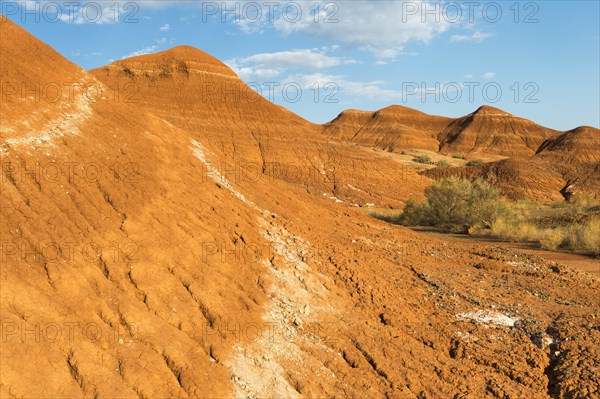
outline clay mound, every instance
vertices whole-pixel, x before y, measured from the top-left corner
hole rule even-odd
[[[0,135],[11,142],[27,142],[32,143],[48,140],[48,130],[57,130],[58,134],[70,133],[70,126],[60,126],[55,129],[40,129],[45,126],[51,126],[56,115],[72,116],[87,108],[89,100],[97,97],[98,89],[92,77],[86,75],[82,69],[66,60],[47,45],[39,41],[13,22],[0,15],[0,32],[2,39],[2,61],[0,65],[0,82],[2,89],[2,101],[0,105],[0,113],[2,117],[2,125],[0,129]],[[29,131],[27,137],[22,133]]]
[[[438,151],[439,145],[436,135],[452,120],[448,118],[429,115],[413,109],[401,106],[390,106],[379,111],[371,113],[360,111],[345,111],[334,120],[324,126],[324,132],[337,138],[358,144],[397,152],[407,149],[421,149],[433,151]]]
[[[181,397],[187,394],[181,384],[196,396],[230,396],[229,372],[209,360],[221,350],[218,341],[211,349],[194,336],[214,317],[233,317],[243,324],[260,317],[261,292],[252,288],[231,289],[257,279],[260,263],[250,263],[245,267],[224,267],[218,258],[203,260],[202,244],[218,247],[240,234],[253,243],[262,242],[258,230],[245,230],[253,216],[245,209],[233,210],[220,188],[202,179],[202,162],[194,155],[188,135],[153,115],[145,114],[109,95],[79,107],[79,97],[66,98],[59,105],[41,100],[21,109],[17,121],[31,122],[18,128],[19,140],[2,137],[0,195],[2,250],[1,325],[11,327],[16,334],[3,335],[0,396],[57,397],[105,396],[110,397]],[[3,21],[0,47],[2,76],[20,76],[26,83],[51,81],[59,68],[81,75],[76,81],[71,73],[59,80],[79,85],[98,81],[8,21]],[[19,126],[2,113],[2,128]],[[27,369],[7,368],[8,359],[14,364],[28,364]],[[31,67],[39,59],[51,62],[43,68]],[[24,46],[20,55],[12,49],[14,42]],[[2,111],[15,105],[2,99]],[[245,302],[243,314],[236,314],[240,301]],[[37,113],[43,113],[45,119],[35,123]],[[227,220],[237,220],[236,226],[227,226]],[[5,40],[5,32],[11,32],[11,40]],[[217,286],[228,287],[225,294]],[[177,382],[179,374],[187,382]],[[67,113],[62,106],[73,106]],[[211,222],[202,221],[210,215]]]
[[[446,154],[458,152],[475,155],[480,154],[487,154],[502,155],[514,157],[534,155],[541,144],[547,139],[557,134],[557,131],[540,126],[531,121],[515,116],[498,109],[487,106],[482,106],[473,113],[453,121],[439,134],[440,151]]]
[[[141,110],[157,115],[177,127],[186,130],[193,137],[201,141],[210,149],[237,162],[242,161],[260,164],[261,169],[268,160],[263,158],[272,142],[265,142],[264,135],[269,133],[274,140],[292,139],[309,135],[314,129],[313,125],[285,109],[269,102],[246,85],[224,64],[204,52],[184,45],[162,53],[140,56],[116,62],[89,72],[110,87],[134,87],[132,100]]]
[[[361,206],[368,204],[387,206],[407,199],[409,194],[418,196],[427,181],[415,173],[392,161],[374,159],[359,149],[354,150],[338,143],[330,143],[321,133],[321,127],[305,120],[286,109],[268,101],[249,87],[221,62],[199,50],[188,47],[180,47],[161,53],[141,56],[123,60],[90,72],[109,87],[135,87],[133,99],[140,110],[159,116],[173,125],[186,131],[191,137],[200,142],[219,160],[218,167],[230,174],[237,174],[239,180],[266,179],[300,185],[310,193],[336,201],[340,200]],[[403,179],[404,191],[397,185],[387,193],[383,188],[390,179],[386,169]],[[380,168],[382,162],[386,167]]]
[[[139,56],[119,61],[104,67],[89,72],[111,87],[124,87],[132,84],[135,90],[132,100],[144,109],[162,117],[177,126],[196,132],[206,131],[209,126],[215,135],[228,134],[233,129],[243,130],[242,134],[248,134],[251,129],[266,129],[265,121],[270,119],[272,125],[271,130],[285,126],[292,130],[309,126],[308,122],[285,109],[269,102],[242,82],[234,72],[224,64],[206,53],[188,46],[181,46],[161,53]]]
[[[332,121],[324,125],[325,133],[341,141],[351,141],[355,136],[368,122],[373,117],[373,112],[349,109],[342,112]]]
[[[536,154],[535,157],[568,164],[576,164],[600,162],[600,130],[592,127],[582,126],[558,135],[547,140],[541,145]]]
[[[208,54],[194,47],[182,45],[163,52],[133,57],[113,63],[111,66],[115,68],[121,68],[121,72],[127,75],[134,76],[141,75],[148,78],[161,78],[173,77],[178,75],[188,77],[195,74],[219,74],[225,77],[237,78],[236,74],[222,62]]]

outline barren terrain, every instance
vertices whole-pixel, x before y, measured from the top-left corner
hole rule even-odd
[[[409,198],[421,198],[437,168],[421,173],[416,164],[399,159],[401,151],[426,151],[443,158],[459,151],[491,161],[476,167],[446,168],[491,176],[512,191],[554,200],[570,174],[583,174],[588,182],[598,181],[598,148],[581,154],[579,147],[597,143],[598,129],[587,128],[561,133],[487,107],[457,121],[396,107],[374,113],[351,111],[323,126],[311,123],[255,94],[222,62],[199,50],[184,46],[158,54],[134,57],[86,73],[6,18],[1,18],[1,83],[37,85],[84,83],[102,89],[102,96],[64,92],[59,101],[23,97],[18,90],[0,102],[1,220],[1,319],[0,396],[9,398],[56,397],[67,398],[274,397],[441,398],[600,398],[600,277],[526,251],[497,244],[440,239],[372,218],[367,209],[400,209]],[[521,162],[527,163],[513,180],[503,170]],[[546,168],[550,151],[561,155],[562,163]],[[507,148],[518,150],[518,159],[506,160]],[[545,174],[529,174],[529,162]]]

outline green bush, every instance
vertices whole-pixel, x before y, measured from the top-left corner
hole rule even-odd
[[[419,155],[414,158],[413,159],[414,162],[424,164],[430,164],[431,162],[431,160],[429,156],[425,155]]]
[[[562,209],[567,208],[569,207],[569,203],[567,201],[561,200],[563,201],[555,201],[550,204],[550,207],[553,209]]]
[[[455,178],[439,180],[425,190],[426,199],[422,204],[415,201],[409,201],[399,219],[400,224],[411,226],[430,226],[439,228],[446,231],[455,232],[466,232],[470,229],[476,227],[489,228],[496,219],[507,210],[497,191],[486,183],[479,181],[473,182]]]
[[[558,209],[573,208],[577,210],[590,210],[598,206],[598,202],[594,196],[584,193],[575,193],[568,202],[566,201],[557,201],[552,203],[551,208]]]
[[[600,207],[594,198],[588,195],[580,194],[574,196],[569,203],[556,203],[549,206],[525,198],[517,201],[502,199],[496,190],[487,183],[480,181],[470,181],[454,177],[437,181],[425,189],[425,201],[409,200],[401,214],[372,215],[378,218],[393,223],[408,226],[428,226],[437,228],[443,231],[465,233],[478,232],[494,236],[507,241],[536,243],[542,248],[549,250],[562,249],[600,256]]]
[[[574,208],[579,209],[585,209],[593,207],[597,203],[594,197],[588,194],[582,193],[575,193],[570,199],[569,204],[573,206]]]
[[[595,217],[583,224],[568,226],[566,237],[567,246],[572,249],[578,251],[596,255],[600,255],[600,217]]]
[[[492,224],[491,229],[493,235],[501,239],[514,242],[519,242],[530,241],[534,239],[536,235],[535,233],[537,229],[534,225],[528,222],[516,219],[511,216],[498,217]]]
[[[434,164],[438,167],[448,167],[452,166],[448,161],[444,160],[441,160],[437,162]]]
[[[452,157],[456,159],[460,159],[462,160],[466,159],[466,155],[463,153],[455,153],[457,154],[453,154]]]
[[[537,231],[537,237],[536,237],[539,242],[541,247],[545,249],[552,250],[556,250],[562,245],[565,240],[565,236],[564,232],[560,229],[542,229]]]
[[[468,161],[465,165],[465,166],[470,167],[479,165],[483,163],[483,160],[479,159],[475,159]]]

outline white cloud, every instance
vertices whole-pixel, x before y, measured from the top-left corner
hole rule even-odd
[[[164,32],[168,32],[170,29],[170,24],[166,23],[168,24],[166,24],[161,27],[160,26],[160,31]]]
[[[281,82],[282,86],[286,84],[294,83],[299,85],[304,90],[311,90],[318,87],[331,94],[334,88],[336,93],[335,98],[344,98],[345,103],[350,99],[367,99],[385,103],[405,103],[411,100],[421,100],[435,96],[446,96],[452,93],[463,90],[464,85],[457,83],[440,83],[426,87],[424,83],[420,84],[415,82],[411,84],[402,85],[401,89],[390,88],[388,83],[380,80],[364,82],[349,80],[344,76],[318,73],[312,74],[299,74],[290,76]]]
[[[78,25],[87,24],[96,24],[100,25],[111,24],[115,24],[119,22],[119,13],[115,11],[112,4],[108,6],[101,7],[99,3],[93,2],[83,3],[67,2],[68,7],[60,7],[57,15],[59,20],[65,23]]]
[[[469,42],[480,43],[486,39],[494,36],[494,34],[486,32],[476,31],[470,35],[452,35],[450,39],[451,42]]]
[[[147,46],[122,57],[120,58],[123,59],[143,55],[154,53],[165,48],[168,45],[173,44],[173,39],[170,40],[165,37],[155,40],[155,44]]]
[[[330,48],[324,47],[320,49],[301,49],[270,53],[262,53],[243,58],[232,59],[224,62],[231,68],[244,80],[259,78],[261,79],[279,76],[289,69],[325,69],[341,65],[357,63],[354,60],[328,55],[325,52],[330,49],[338,49],[335,46]]]
[[[232,64],[227,64],[242,80],[246,81],[250,81],[266,79],[273,78],[281,75],[281,71],[276,69],[264,68],[242,67]]]
[[[408,12],[410,6],[433,9],[441,4],[423,1],[418,3],[407,1],[378,1],[356,0],[340,2],[319,1],[320,7],[319,22],[315,22],[311,9],[315,9],[314,2],[301,2],[304,18],[298,22],[292,23],[283,18],[277,20],[273,23],[277,30],[285,34],[297,32],[330,40],[337,40],[341,42],[354,45],[361,49],[373,52],[379,59],[393,58],[400,54],[407,43],[414,42],[428,43],[433,39],[450,28],[451,24],[441,18],[436,22],[434,17],[425,18],[423,23],[421,12],[414,13]],[[327,8],[327,4],[334,5]]]
[[[486,72],[481,75],[481,78],[486,79],[491,79],[495,77],[496,75],[496,73],[494,72]]]
[[[321,88],[325,88],[331,93],[334,88],[342,95],[348,95],[354,98],[366,98],[379,101],[387,102],[402,99],[402,92],[398,90],[384,88],[385,82],[381,81],[361,82],[347,80],[344,76],[316,73],[313,74],[299,74],[290,76],[282,82],[282,85],[293,83],[297,84],[304,89],[311,90],[317,83]]]
[[[131,58],[132,57],[149,54],[153,53],[157,51],[159,46],[157,45],[151,45],[139,50],[137,50],[129,54],[122,57],[121,59]]]
[[[327,55],[325,53],[309,49],[295,50],[271,53],[266,53],[254,55],[243,59],[243,62],[264,65],[269,65],[273,67],[288,68],[318,68],[316,69],[328,68],[344,64],[355,63],[353,60],[345,60],[341,58]]]
[[[189,8],[192,10],[210,5],[210,10],[217,8],[216,15],[208,15],[221,21],[227,11],[236,10],[237,16],[225,18],[241,31],[247,33],[262,33],[269,28],[283,34],[298,33],[349,45],[355,48],[373,53],[378,59],[389,60],[403,54],[404,47],[409,43],[428,43],[455,25],[442,18],[442,2],[424,0],[419,2],[404,0],[393,1],[383,0],[358,0],[338,2],[325,0],[286,2],[276,4],[274,14],[270,15],[271,5],[267,6],[261,2],[256,2],[261,13],[259,18],[255,18],[255,6],[246,9],[247,4],[243,2],[227,0],[219,2],[170,0],[170,1],[149,0],[133,2],[141,9]],[[96,23],[114,23],[114,12],[107,8],[117,3],[122,7],[131,3],[124,0],[116,0],[102,12],[103,19]],[[298,6],[301,10],[301,17],[299,21],[294,21]],[[86,23],[80,14],[72,23]],[[425,10],[436,9],[438,15],[424,14]],[[172,27],[166,24],[159,29],[166,32]],[[135,18],[143,18],[142,14],[136,12]]]

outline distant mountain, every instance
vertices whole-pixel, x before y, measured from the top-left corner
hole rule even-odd
[[[582,126],[555,136],[543,142],[537,151],[535,157],[552,161],[570,164],[576,164],[600,162],[600,130],[589,126]]]
[[[324,126],[325,133],[334,137],[362,145],[375,147],[391,151],[397,151],[412,148],[416,148],[437,151],[439,146],[437,135],[452,120],[448,118],[429,115],[413,109],[401,106],[391,106],[376,112],[370,112],[351,110],[342,112],[336,119]]]
[[[465,154],[470,158],[503,156],[510,159],[485,164],[472,168],[437,168],[421,173],[433,179],[450,176],[464,176],[470,178],[482,178],[494,182],[504,194],[514,198],[527,197],[544,201],[556,201],[562,199],[560,191],[568,181],[578,179],[577,190],[589,192],[600,196],[600,192],[595,183],[600,181],[599,170],[594,164],[600,162],[600,130],[590,127],[580,127],[566,132],[562,132],[541,126],[529,120],[517,117],[501,110],[488,106],[482,106],[469,115],[455,119],[429,115],[407,107],[393,106],[375,112],[349,110],[342,112],[337,118],[323,126],[323,134],[337,140],[398,153],[410,149],[426,150],[446,155]]]
[[[473,113],[453,121],[439,134],[440,152],[445,153],[461,152],[474,155],[481,154],[494,154],[512,157],[519,156],[529,156],[534,155],[539,146],[547,139],[559,133],[558,131],[546,128],[526,119],[520,118],[495,108],[487,106],[482,106]]]
[[[471,114],[457,119],[429,115],[403,106],[392,106],[376,112],[350,110],[342,112],[336,119],[323,126],[325,133],[342,140],[396,152],[409,149],[419,149],[440,152],[444,154],[460,153],[471,154],[473,158],[479,155],[532,156],[545,140],[558,134],[558,131],[546,128],[525,119],[517,117],[493,107],[483,106]]]

